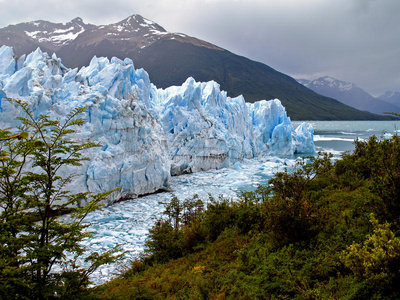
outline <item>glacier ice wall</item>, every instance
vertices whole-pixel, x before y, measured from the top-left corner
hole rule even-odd
[[[118,197],[128,197],[150,193],[167,188],[170,176],[229,166],[237,161],[262,155],[291,155],[295,153],[311,153],[315,151],[313,141],[313,130],[304,123],[295,130],[279,100],[261,101],[252,104],[246,103],[242,96],[231,98],[214,82],[200,83],[189,77],[182,86],[175,86],[165,89],[157,89],[150,81],[148,74],[142,69],[135,70],[132,60],[111,59],[94,57],[89,66],[79,69],[69,69],[63,66],[60,59],[54,55],[50,57],[39,49],[29,55],[16,58],[11,47],[1,46],[0,51],[0,124],[2,128],[17,125],[16,117],[21,114],[21,110],[5,98],[17,98],[28,102],[36,117],[43,113],[58,119],[67,115],[73,108],[84,106],[88,108],[86,115],[87,123],[73,137],[78,140],[89,140],[102,144],[101,148],[90,149],[86,155],[92,159],[74,172],[78,174],[71,191],[104,191],[117,187],[122,187]]]

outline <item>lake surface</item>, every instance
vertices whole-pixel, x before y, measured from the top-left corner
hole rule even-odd
[[[345,151],[350,151],[354,150],[354,139],[367,139],[373,135],[377,136],[378,138],[389,137],[400,130],[400,121],[311,121],[307,123],[312,125],[314,129],[314,140],[317,151],[331,152],[334,154],[339,155]],[[302,122],[296,121],[291,123],[295,127]]]
[[[173,177],[171,181],[171,193],[161,193],[114,204],[98,212],[92,213],[87,217],[86,222],[92,226],[88,229],[94,233],[93,237],[83,242],[89,250],[104,251],[119,243],[126,252],[126,259],[133,259],[141,253],[148,233],[148,229],[152,226],[157,218],[161,216],[164,209],[164,204],[170,201],[173,194],[182,200],[193,197],[197,193],[203,201],[207,202],[209,193],[215,197],[222,195],[226,197],[235,198],[238,192],[256,188],[260,184],[266,184],[271,177],[277,172],[292,169],[295,165],[298,157],[266,157],[257,159],[243,161],[235,167]],[[310,121],[314,129],[314,140],[317,151],[331,152],[338,159],[343,152],[354,150],[354,139],[366,139],[373,135],[384,138],[390,137],[400,129],[400,121]],[[93,274],[92,279],[96,284],[105,283],[125,266],[112,265],[103,267]],[[302,122],[292,122],[295,128]]]

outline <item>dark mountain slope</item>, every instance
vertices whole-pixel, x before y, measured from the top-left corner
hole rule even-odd
[[[181,85],[190,75],[198,81],[205,81],[214,80],[220,84],[222,89],[227,91],[230,96],[237,96],[241,94],[245,97],[246,101],[252,102],[262,99],[270,99],[277,98],[282,101],[292,119],[297,120],[332,120],[336,119],[340,120],[355,119],[362,120],[380,118],[374,115],[356,110],[333,99],[319,95],[300,84],[294,79],[273,69],[266,65],[234,54],[225,50],[217,50],[196,46],[192,44],[169,39],[162,39],[136,52],[128,53],[133,58],[136,67],[142,67],[149,72],[152,81],[159,87],[164,88],[173,85]]]

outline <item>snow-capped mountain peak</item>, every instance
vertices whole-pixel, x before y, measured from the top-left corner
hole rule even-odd
[[[131,32],[148,31],[154,34],[167,34],[168,32],[162,27],[156,23],[143,17],[139,15],[133,15],[117,23],[110,25],[109,28],[111,28],[117,31],[118,32]],[[101,27],[105,28],[108,26],[103,26]]]
[[[119,44],[119,51],[122,53],[126,53],[135,49],[142,49],[164,37],[173,36],[174,34],[168,32],[162,27],[156,23],[136,14],[116,23],[106,25],[96,26],[86,32],[81,36],[74,40],[72,48],[77,47],[96,47],[101,43],[106,43],[101,45],[102,51],[106,52],[109,46],[114,43]],[[126,54],[121,54],[122,56]]]
[[[338,80],[332,77],[328,76],[324,76],[317,79],[313,80],[309,83],[309,85],[313,85],[318,86],[316,85],[324,86],[328,86],[332,88],[338,89],[340,91],[348,91],[359,87],[356,84],[348,82]]]

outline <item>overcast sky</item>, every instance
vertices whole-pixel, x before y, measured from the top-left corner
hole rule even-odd
[[[133,14],[139,14],[146,18],[154,21],[170,32],[181,32],[208,41],[235,53],[266,64],[279,71],[297,78],[313,79],[322,76],[328,75],[341,80],[352,82],[374,95],[378,95],[387,90],[400,90],[400,0],[394,0],[11,0],[0,0],[0,27],[27,21],[44,20],[63,23],[79,16],[87,23],[102,25],[117,22]]]

